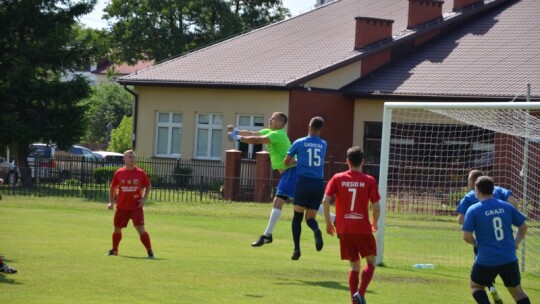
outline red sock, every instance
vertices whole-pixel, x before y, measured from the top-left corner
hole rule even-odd
[[[359,279],[359,272],[355,271],[350,271],[349,276],[349,280],[348,278],[349,283],[349,287],[351,295],[351,297],[358,291]]]
[[[112,236],[113,247],[112,250],[114,251],[118,251],[118,247],[120,242],[122,238],[122,234],[121,232],[119,233],[113,233]]]
[[[362,273],[362,277],[359,292],[362,297],[364,297],[368,286],[370,282],[373,277],[375,269],[375,265],[374,265],[367,263]]]
[[[151,251],[152,250],[151,246],[150,237],[148,233],[146,232],[141,235],[140,234],[140,239],[143,244],[147,250],[147,251]]]

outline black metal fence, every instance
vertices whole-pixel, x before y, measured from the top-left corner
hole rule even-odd
[[[114,172],[124,164],[117,163],[106,163],[99,161],[90,161],[80,157],[64,156],[53,159],[35,159],[31,164],[31,168],[19,168],[17,178],[0,186],[0,192],[6,195],[35,196],[81,197],[96,201],[107,201],[109,194],[109,185]],[[147,157],[137,157],[137,165],[146,171],[152,182],[152,190],[149,198],[154,201],[223,201],[223,191],[225,168],[225,163],[221,161],[175,159]],[[253,201],[254,195],[256,161],[252,159],[243,159],[239,179],[237,201]],[[330,161],[325,163],[325,179],[329,179],[333,174],[347,169],[346,163]],[[259,193],[256,197],[268,197],[270,202],[279,181],[279,175],[273,174],[268,179],[270,193],[263,195]],[[23,183],[20,174],[26,172],[30,175],[31,183]]]

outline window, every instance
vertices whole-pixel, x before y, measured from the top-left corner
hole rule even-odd
[[[237,119],[237,128],[241,130],[258,131],[264,128],[264,116],[260,115],[239,115]],[[247,158],[254,158],[256,152],[262,151],[262,144],[255,145],[251,144],[241,143],[236,143],[236,148],[242,152],[242,157]]]
[[[157,156],[173,157],[179,157],[181,150],[182,124],[183,118],[182,113],[157,112],[156,144],[155,150]]]
[[[195,158],[220,160],[222,151],[222,133],[223,131],[222,114],[211,114],[201,113],[197,115],[196,143],[195,146]]]

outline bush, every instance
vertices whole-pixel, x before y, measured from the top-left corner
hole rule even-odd
[[[111,181],[114,174],[117,169],[118,171],[118,167],[108,166],[104,167],[98,168],[93,172],[93,177],[95,182],[98,183],[108,183]]]
[[[175,179],[176,183],[176,187],[183,188],[187,187],[192,177],[192,171],[191,167],[181,166],[177,164],[174,169],[173,172],[173,178]]]

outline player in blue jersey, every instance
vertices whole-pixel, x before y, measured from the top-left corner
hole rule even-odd
[[[294,250],[291,258],[296,261],[301,257],[300,242],[302,223],[304,215],[308,226],[314,233],[316,250],[319,251],[323,249],[323,241],[321,231],[316,220],[316,216],[321,206],[321,202],[324,195],[325,184],[324,183],[324,159],[326,154],[327,144],[320,136],[324,123],[324,118],[316,116],[310,120],[309,127],[308,136],[297,139],[290,147],[283,163],[288,166],[296,163],[297,167],[297,178],[295,191],[294,212],[292,223],[292,230],[294,245]]]
[[[517,210],[514,206],[493,197],[494,185],[493,178],[486,176],[481,176],[476,180],[475,188],[479,203],[473,205],[467,210],[462,228],[463,232],[463,239],[468,243],[478,248],[478,253],[470,275],[470,286],[473,297],[479,304],[490,303],[485,288],[499,275],[513,298],[517,304],[531,304],[530,300],[521,287],[521,279],[516,250],[527,232],[526,217]],[[514,239],[512,226],[519,227]]]
[[[469,207],[475,204],[479,201],[475,193],[475,183],[478,178],[485,175],[482,171],[478,170],[471,170],[468,176],[468,185],[471,191],[466,194],[462,199],[459,204],[457,208],[458,216],[458,223],[463,225],[464,218],[467,211]],[[498,186],[494,186],[493,196],[494,198],[505,201],[511,204],[518,209],[518,201],[513,195],[513,191]],[[504,304],[498,293],[493,283],[489,285],[488,284],[489,290],[492,296],[495,304]],[[478,248],[474,247],[474,254],[477,255],[477,249]]]

